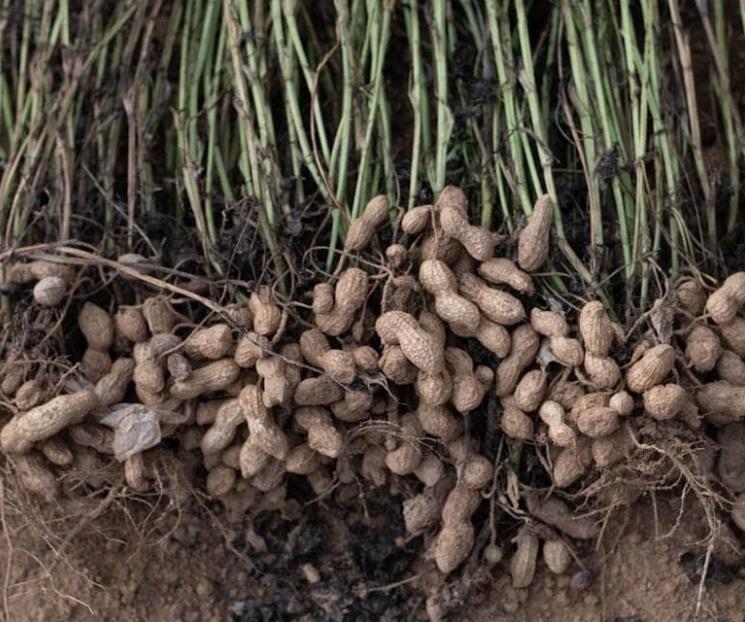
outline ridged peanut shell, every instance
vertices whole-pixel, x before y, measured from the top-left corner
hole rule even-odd
[[[562,336],[554,336],[549,339],[550,348],[553,355],[560,364],[566,367],[576,367],[581,365],[586,355],[584,349],[578,339]]]
[[[690,365],[698,372],[709,372],[714,368],[721,354],[722,350],[721,344],[719,338],[714,331],[707,326],[702,325],[698,325],[687,335],[685,355]]]
[[[530,316],[530,323],[532,327],[538,334],[549,337],[565,337],[569,335],[569,327],[563,315],[557,312],[543,310],[536,308],[532,308]]]
[[[388,217],[389,203],[386,195],[379,195],[370,199],[362,213],[357,219],[352,222],[347,232],[345,243],[345,248],[350,251],[357,252],[362,250],[369,244],[376,229],[384,224]]]
[[[548,257],[550,230],[552,217],[553,203],[548,195],[540,196],[535,204],[527,225],[520,232],[518,240],[518,264],[525,271],[532,272],[541,267]]]
[[[33,297],[35,302],[40,305],[48,307],[54,307],[61,303],[64,299],[67,293],[67,283],[61,278],[57,276],[49,276],[42,279],[36,283],[33,289]]]
[[[601,302],[597,301],[592,301],[585,304],[580,311],[579,320],[579,330],[587,352],[599,355],[606,356],[611,348],[615,334],[612,324]]]
[[[469,522],[463,523],[451,523],[445,524],[437,537],[434,547],[434,556],[435,562],[440,572],[447,574],[456,569],[468,556],[474,544],[475,534],[473,525]]]
[[[728,350],[724,350],[717,362],[716,369],[719,378],[731,384],[745,387],[745,361],[738,355]]]
[[[532,584],[535,574],[537,558],[539,550],[539,541],[537,535],[531,531],[526,524],[520,530],[515,540],[517,548],[510,561],[510,572],[512,579],[512,585],[516,588],[527,588]]]
[[[606,436],[616,431],[619,426],[618,414],[613,410],[606,406],[594,406],[580,412],[577,418],[577,425],[580,432],[591,438],[598,438]]]
[[[592,384],[596,389],[601,390],[613,389],[621,380],[621,371],[618,365],[614,359],[608,356],[597,355],[587,352],[584,359],[584,368]]]
[[[524,271],[520,270],[516,264],[507,258],[491,258],[484,262],[479,266],[478,271],[482,278],[492,283],[500,285],[507,285],[513,289],[525,295],[532,296],[535,292],[535,288],[532,277]]]
[[[463,274],[459,280],[459,288],[462,295],[476,304],[487,318],[492,321],[505,326],[511,326],[519,323],[526,318],[525,310],[522,302],[510,294],[506,292],[489,287],[484,281],[471,274]]]
[[[184,343],[184,352],[190,357],[198,360],[202,359],[213,360],[219,359],[227,355],[230,351],[232,347],[232,336],[230,327],[226,324],[216,324],[209,327],[196,330],[188,337]]]
[[[104,309],[90,302],[86,302],[78,315],[78,324],[85,338],[89,348],[98,351],[105,351],[109,349],[113,343],[114,333],[114,327],[112,318]]]
[[[655,385],[643,393],[643,397],[645,409],[653,418],[662,421],[674,418],[682,409],[688,399],[687,393],[684,388],[676,384]]]
[[[740,317],[736,317],[730,322],[720,326],[720,330],[724,343],[728,349],[732,351],[741,357],[745,357],[745,318]]]
[[[506,406],[503,411],[501,419],[501,428],[504,433],[511,438],[518,440],[532,440],[534,436],[534,425],[532,419],[515,406]]]
[[[421,233],[431,225],[433,209],[432,205],[423,205],[412,208],[403,215],[401,222],[401,228],[404,233],[415,235]]]
[[[675,361],[675,351],[670,345],[662,344],[651,348],[645,352],[641,359],[629,367],[626,375],[627,387],[631,392],[641,393],[662,382],[673,368]]]
[[[739,309],[740,305],[734,296],[726,288],[720,288],[713,292],[707,300],[705,309],[714,322],[721,325],[731,322],[736,316]]]
[[[554,574],[560,575],[565,573],[571,564],[572,559],[570,550],[563,540],[557,539],[551,539],[544,542],[542,554],[544,562],[549,570]]]
[[[676,290],[676,295],[678,302],[682,308],[692,316],[697,316],[701,315],[706,305],[707,297],[705,290],[699,282],[691,279],[688,279],[679,284]]]
[[[531,370],[522,376],[515,389],[514,396],[514,404],[521,410],[525,412],[531,412],[537,410],[543,401],[546,389],[547,377],[545,373],[541,370]]]

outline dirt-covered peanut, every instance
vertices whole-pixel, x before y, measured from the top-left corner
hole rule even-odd
[[[403,216],[401,220],[401,228],[404,233],[416,235],[421,233],[431,226],[433,219],[433,205],[421,205],[408,210]]]
[[[260,359],[256,363],[256,372],[262,381],[263,391],[263,400],[266,407],[269,408],[280,405],[285,406],[289,405],[292,399],[295,388],[291,384],[291,380],[288,376],[287,371],[287,364],[283,358],[276,356],[271,356]]]
[[[264,403],[262,392],[257,385],[247,385],[242,389],[238,398],[239,404],[249,428],[249,437],[255,445],[265,453],[278,460],[284,460],[289,450],[289,442],[287,436],[273,419]]]
[[[491,258],[480,265],[478,269],[480,276],[489,282],[500,285],[507,285],[513,289],[525,295],[532,296],[535,292],[535,288],[532,277],[524,271],[520,270],[514,262],[506,258]]]
[[[258,360],[267,356],[271,353],[271,343],[265,336],[259,335],[252,331],[244,334],[239,339],[234,352],[234,359],[237,365],[242,368],[253,368]]]
[[[675,351],[670,345],[662,344],[648,349],[639,360],[629,367],[626,374],[627,388],[634,393],[642,393],[652,387],[661,383],[673,368],[676,356]]]
[[[564,574],[568,569],[572,559],[570,550],[567,544],[562,539],[551,539],[544,542],[542,551],[544,563],[551,572],[558,575]]]
[[[422,458],[412,473],[427,487],[432,487],[442,478],[445,472],[445,467],[443,463],[437,455],[430,451],[424,451]]]
[[[506,326],[511,326],[519,323],[526,318],[525,310],[521,301],[508,293],[488,286],[484,281],[472,274],[467,273],[460,276],[459,281],[459,291],[466,298],[476,304],[486,318],[498,324]]]
[[[481,493],[474,489],[468,487],[461,482],[456,485],[448,494],[442,509],[441,515],[443,524],[455,524],[469,521],[471,517],[481,503]]]
[[[434,486],[426,488],[420,494],[403,501],[403,515],[406,532],[412,535],[417,535],[429,529],[439,523],[441,519],[441,513],[446,499],[453,486],[454,478],[452,475],[441,478]]]
[[[398,446],[387,453],[385,463],[388,469],[393,473],[400,476],[407,475],[413,473],[420,463],[423,455],[423,451],[419,443],[419,437],[422,431],[419,421],[415,415],[407,414],[402,418],[400,434],[398,436]]]
[[[230,445],[236,435],[238,426],[244,422],[244,413],[239,400],[235,397],[227,400],[222,401],[215,412],[213,423],[203,436],[200,444],[203,455],[217,454]]]
[[[451,375],[446,369],[438,374],[432,375],[419,371],[415,383],[415,389],[421,403],[429,405],[441,405],[446,403],[450,400],[453,390],[453,379]]]
[[[192,364],[181,352],[175,352],[168,355],[166,359],[166,368],[170,376],[175,380],[185,380],[191,375],[192,369]]]
[[[435,297],[435,313],[447,323],[456,335],[464,337],[469,337],[476,334],[481,317],[478,307],[458,293],[456,277],[443,261],[434,260],[425,260],[421,263],[419,271],[419,281],[424,289]]]
[[[713,292],[708,298],[706,302],[705,309],[708,314],[715,323],[722,325],[729,323],[735,318],[740,307],[740,304],[727,288],[722,287]]]
[[[228,494],[233,488],[237,477],[235,470],[224,465],[220,464],[211,469],[207,475],[205,488],[208,494],[212,497],[221,497]]]
[[[343,399],[332,404],[331,409],[335,418],[350,423],[355,423],[366,420],[370,417],[370,411],[373,404],[373,395],[369,392],[365,390],[345,390]]]
[[[537,369],[526,372],[519,381],[514,392],[514,404],[521,410],[525,412],[532,412],[538,409],[543,401],[547,384],[547,374],[542,370]]]
[[[434,405],[419,403],[416,413],[422,429],[425,433],[436,437],[445,442],[452,440],[462,434],[463,427],[462,420],[454,415],[446,405]]]
[[[627,416],[633,413],[634,407],[634,399],[627,391],[622,390],[611,395],[608,406],[621,416]]]
[[[716,465],[716,473],[721,483],[729,490],[735,493],[745,492],[745,423],[737,422],[722,426],[717,431],[716,437],[719,448],[719,453]]]
[[[720,379],[734,385],[745,386],[745,361],[735,353],[725,349],[720,356],[716,366],[716,371]]]
[[[698,281],[691,279],[686,279],[679,284],[676,289],[676,295],[679,305],[688,313],[693,316],[699,316],[705,308],[707,297],[706,293],[702,285]]]
[[[596,538],[600,531],[600,522],[590,516],[580,516],[570,509],[566,502],[555,496],[547,497],[535,494],[531,494],[526,497],[528,511],[538,520],[557,529],[572,538],[590,540]]]
[[[518,440],[532,440],[534,436],[534,425],[532,419],[517,407],[510,405],[504,407],[500,422],[501,430],[509,437]]]
[[[44,401],[47,393],[47,389],[43,381],[39,378],[34,378],[23,383],[16,391],[14,400],[17,408],[21,411],[27,411]]]
[[[657,420],[662,421],[674,418],[682,409],[685,404],[688,400],[688,395],[684,388],[679,385],[671,383],[652,387],[643,393],[644,406],[647,413]]]
[[[391,244],[385,248],[385,256],[389,266],[395,270],[402,269],[407,262],[409,255],[407,248],[401,244]]]
[[[439,209],[439,222],[444,234],[458,241],[470,256],[479,261],[484,261],[491,258],[494,253],[495,240],[491,233],[484,228],[472,225],[468,221],[466,213],[454,206],[451,201],[442,205]]]
[[[571,409],[579,398],[586,393],[582,385],[576,382],[572,382],[568,381],[564,378],[560,377],[558,381],[554,381],[547,391],[547,399],[557,402],[566,409]]]
[[[493,353],[499,358],[503,358],[508,355],[511,347],[511,338],[509,333],[505,327],[489,320],[482,316],[474,336],[485,348]]]
[[[67,427],[67,434],[71,441],[77,445],[95,449],[98,453],[111,456],[114,452],[113,446],[114,436],[113,430],[94,423],[81,423]]]
[[[38,281],[33,288],[33,297],[35,302],[41,306],[52,307],[56,306],[63,301],[67,293],[68,286],[65,280],[58,276],[47,276]]]
[[[613,389],[621,381],[621,371],[616,360],[608,356],[597,355],[587,351],[584,360],[584,369],[592,386],[598,390],[606,390]]]
[[[295,389],[293,397],[295,404],[302,406],[309,406],[328,405],[341,400],[344,396],[344,388],[327,375],[323,375],[302,380]]]
[[[152,335],[163,333],[170,333],[176,323],[177,318],[167,299],[162,297],[150,297],[143,302],[142,309],[142,313],[148,326],[149,330]]]
[[[496,393],[498,397],[505,397],[514,391],[522,371],[534,362],[540,343],[539,337],[530,325],[524,324],[514,330],[511,339],[512,343],[509,355],[500,362],[496,372]]]
[[[741,317],[736,317],[730,322],[720,326],[720,330],[723,341],[727,348],[741,357],[745,357],[745,318]]]
[[[437,374],[444,366],[444,354],[441,346],[431,334],[424,330],[414,317],[407,313],[399,311],[390,311],[380,315],[375,324],[375,328],[383,343],[390,345],[399,345],[402,352],[413,365],[426,373]]]
[[[78,316],[78,324],[82,333],[85,338],[89,348],[98,351],[107,351],[113,343],[114,335],[114,327],[112,318],[104,309],[90,302],[86,302],[83,306]]]
[[[329,283],[318,283],[313,287],[312,302],[312,309],[314,314],[323,314],[328,313],[334,308],[334,286]]]
[[[549,195],[543,195],[537,199],[527,225],[520,231],[518,241],[518,263],[520,267],[528,272],[532,272],[541,267],[548,257],[550,229],[552,217],[553,203]]]
[[[308,446],[308,443],[301,443],[290,450],[286,459],[285,466],[286,471],[293,474],[306,475],[316,470],[319,466],[321,462],[320,454]]]
[[[320,367],[325,373],[335,380],[343,384],[351,384],[356,376],[357,372],[353,354],[344,350],[336,349],[329,349],[320,358]]]
[[[576,421],[579,431],[589,437],[596,438],[607,436],[618,430],[619,424],[618,414],[613,410],[606,406],[595,406],[582,410],[579,414]]]
[[[205,365],[194,370],[188,379],[174,382],[170,389],[171,397],[181,400],[193,399],[206,393],[223,390],[233,383],[239,377],[240,369],[233,359],[225,358]]]
[[[530,323],[535,332],[543,336],[550,337],[565,337],[569,335],[569,327],[564,316],[559,312],[542,310],[534,307],[531,311],[530,316]]]
[[[470,455],[463,466],[462,477],[463,484],[470,488],[478,490],[483,489],[492,484],[494,469],[492,462],[483,456],[479,455]]]
[[[244,479],[248,479],[252,478],[262,470],[271,460],[271,456],[263,451],[254,437],[249,436],[241,447],[239,455],[240,468],[241,474]]]
[[[368,202],[361,215],[351,223],[346,235],[345,244],[345,249],[354,252],[358,252],[366,248],[370,243],[377,228],[381,227],[388,219],[389,202],[385,195],[379,195],[374,197]]]
[[[469,522],[461,523],[446,523],[438,535],[434,545],[434,559],[439,571],[445,574],[452,572],[467,558],[473,547],[475,536],[474,526]]]
[[[517,549],[510,560],[510,572],[512,579],[512,585],[516,588],[528,588],[532,583],[534,578],[539,547],[539,541],[537,536],[527,525],[523,525],[520,529],[514,541],[515,541]]]
[[[581,413],[589,408],[600,406],[609,406],[610,395],[606,392],[591,392],[580,396],[576,399],[574,404],[571,409],[567,414],[567,421],[573,424],[576,424],[576,422]]]
[[[55,474],[41,453],[34,451],[13,456],[11,462],[21,487],[38,496],[48,503],[54,501],[59,495],[59,488]]]
[[[225,357],[230,351],[232,347],[232,336],[230,327],[226,324],[221,323],[208,327],[195,330],[185,341],[183,345],[184,352],[191,358],[197,360],[216,360]]]
[[[253,316],[253,328],[256,333],[263,336],[268,337],[274,334],[279,327],[281,321],[282,313],[280,307],[275,303],[271,288],[268,286],[259,286],[256,291],[252,292],[249,298],[248,306]]]
[[[36,260],[26,263],[16,263],[9,267],[7,273],[7,278],[8,282],[21,284],[33,281],[39,281],[47,277],[54,276],[62,278],[67,283],[71,283],[75,277],[75,273],[71,266],[51,261],[41,260]]]
[[[341,274],[334,290],[334,306],[328,311],[315,313],[315,325],[325,334],[331,336],[339,336],[347,332],[354,322],[356,312],[362,307],[367,297],[368,289],[368,276],[364,271],[358,268],[348,268]]]
[[[96,383],[106,374],[110,371],[112,363],[111,357],[107,351],[101,351],[88,348],[84,353],[80,363],[80,370],[85,377],[91,382]]]
[[[356,367],[363,372],[370,374],[377,372],[379,367],[378,365],[379,357],[377,352],[370,346],[361,345],[354,348],[352,354]]]
[[[549,344],[551,352],[558,363],[566,367],[578,367],[584,361],[586,354],[579,340],[574,338],[562,336],[554,336],[549,338]]]
[[[72,464],[75,458],[74,454],[66,441],[59,436],[54,436],[43,441],[38,444],[38,449],[48,461],[57,466],[68,466]]]
[[[581,309],[578,322],[579,326],[579,331],[587,352],[606,357],[613,343],[615,334],[612,323],[601,302],[597,301],[592,301],[585,304]]]
[[[540,407],[538,413],[540,418],[549,428],[548,432],[549,440],[555,445],[562,447],[568,447],[574,443],[576,436],[574,430],[565,423],[565,413],[564,409],[558,402],[547,400]]]
[[[5,453],[23,453],[28,451],[35,443],[46,439],[56,434],[69,426],[81,421],[100,404],[94,391],[86,389],[71,394],[58,396],[43,404],[34,408],[22,415],[14,418],[0,431],[0,445]]]
[[[593,460],[591,449],[591,445],[592,441],[587,437],[581,436],[577,438],[575,443],[570,446],[562,448],[556,456],[553,462],[553,467],[551,472],[554,485],[558,488],[565,488],[570,486],[581,478],[592,464]]]
[[[142,312],[139,308],[133,307],[126,307],[120,306],[115,313],[113,318],[114,324],[115,335],[133,343],[143,342],[147,340],[149,336],[149,331]]]
[[[625,459],[634,448],[634,444],[628,430],[622,428],[605,437],[593,439],[592,444],[592,454],[594,462],[598,467],[603,468],[609,467]]]
[[[450,347],[445,350],[445,357],[453,378],[453,385],[451,401],[458,412],[465,414],[476,408],[481,402],[489,387],[489,383],[484,383],[474,374],[473,362],[468,354],[460,348]]]

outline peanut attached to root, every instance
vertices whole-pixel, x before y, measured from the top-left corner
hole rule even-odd
[[[381,227],[388,219],[389,202],[385,195],[379,195],[372,198],[367,204],[361,215],[350,224],[345,241],[345,249],[349,251],[356,252],[364,250],[370,243],[377,228]]]
[[[453,332],[458,336],[467,337],[475,335],[478,329],[481,315],[477,306],[465,298],[458,294],[456,277],[444,262],[437,260],[426,260],[421,263],[419,274],[419,280],[425,290],[435,297],[435,310],[438,316],[448,324]]]
[[[474,275],[467,273],[461,276],[459,280],[459,290],[463,296],[477,305],[487,319],[505,326],[511,326],[519,323],[527,317],[522,303],[517,298],[506,292],[489,287],[486,283]]]
[[[233,359],[226,358],[206,364],[202,367],[195,369],[187,380],[174,382],[170,389],[171,397],[181,400],[193,399],[207,393],[224,389],[234,382],[239,377],[240,369]]]
[[[35,302],[42,306],[48,307],[52,307],[56,306],[62,302],[66,296],[68,287],[66,281],[58,276],[47,276],[38,281],[33,289],[33,297]]]
[[[214,421],[211,426],[205,433],[201,440],[201,450],[204,455],[216,454],[229,446],[235,437],[239,425],[243,423],[245,419],[243,410],[240,401],[236,398],[232,398],[222,402],[217,409],[214,417]]]
[[[706,305],[707,297],[705,290],[699,282],[692,279],[687,279],[678,285],[676,292],[676,296],[679,304],[684,310],[694,317],[702,314]]]
[[[522,269],[531,273],[541,267],[548,257],[549,249],[549,239],[553,205],[549,195],[542,195],[536,202],[528,223],[519,234],[518,245],[518,263]]]
[[[344,438],[335,426],[332,417],[326,409],[319,407],[305,407],[294,410],[293,418],[298,428],[307,433],[308,446],[315,451],[324,456],[335,459],[341,455],[344,448]]]
[[[339,336],[348,331],[354,321],[355,314],[363,305],[367,297],[368,289],[368,278],[366,273],[358,268],[348,268],[340,276],[335,288],[333,297],[334,305],[329,310],[315,313],[315,324],[323,333],[332,336]],[[322,308],[327,308],[328,290],[324,288],[324,295],[324,305],[317,305]],[[314,310],[316,305],[314,300]]]
[[[248,306],[253,316],[253,327],[255,332],[259,335],[267,337],[273,335],[279,327],[282,313],[279,307],[274,303],[271,288],[267,286],[259,286],[256,291],[252,292],[249,298]]]
[[[493,374],[481,378],[474,373],[473,362],[468,354],[459,348],[450,347],[445,350],[445,357],[453,378],[453,387],[451,399],[453,405],[459,413],[465,414],[475,409],[481,403],[493,380]]]
[[[423,205],[412,208],[404,214],[401,220],[401,228],[403,232],[412,235],[417,235],[425,231],[432,223],[434,209],[432,205]]]
[[[267,356],[271,353],[271,343],[265,336],[259,335],[254,332],[250,331],[241,336],[235,348],[234,359],[237,365],[242,368],[253,368],[257,361]]]
[[[422,430],[418,420],[413,414],[407,414],[402,418],[401,431],[401,437],[397,448],[387,453],[385,463],[389,470],[396,475],[403,476],[413,473],[419,465],[422,458],[422,450],[419,445],[418,440],[421,434]]]
[[[479,261],[484,261],[493,257],[495,242],[493,236],[489,231],[483,228],[471,225],[468,221],[466,209],[462,209],[463,199],[449,196],[456,193],[462,194],[462,191],[451,186],[443,189],[437,203],[440,224],[444,233],[454,239],[458,240],[468,253],[475,259]]]
[[[442,348],[432,336],[424,330],[414,317],[407,313],[396,311],[390,311],[380,315],[375,324],[376,331],[385,345],[399,345],[404,356],[415,366],[426,373],[436,374],[443,369],[444,359]]]
[[[565,412],[562,406],[556,402],[548,400],[541,405],[538,412],[540,418],[549,428],[548,434],[550,442],[560,447],[568,447],[574,443],[576,436],[574,430],[565,423]]]
[[[547,381],[547,374],[542,370],[532,370],[523,375],[515,388],[514,397],[514,404],[521,410],[525,412],[531,412],[537,410],[543,401],[546,389]]]
[[[540,344],[539,337],[529,325],[525,324],[518,327],[513,331],[511,349],[509,355],[500,362],[496,374],[496,394],[500,397],[505,397],[514,391],[522,371],[534,362]]]
[[[289,452],[289,442],[286,435],[271,417],[264,403],[260,389],[254,385],[247,385],[241,392],[238,399],[249,429],[249,436],[253,445],[258,448],[264,453],[278,460],[284,460]]]
[[[23,415],[14,418],[0,431],[0,445],[5,453],[25,453],[37,442],[44,440],[56,434],[67,427],[81,421],[95,408],[100,404],[95,392],[86,389],[72,394],[59,396],[40,406],[34,408]]]

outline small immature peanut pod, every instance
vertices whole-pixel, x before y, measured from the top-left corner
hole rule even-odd
[[[301,381],[296,388],[293,397],[295,404],[302,406],[318,406],[331,404],[340,400],[344,397],[344,389],[336,382],[327,375],[323,375],[317,377],[307,378]]]
[[[249,431],[249,436],[254,444],[265,453],[278,460],[284,460],[289,452],[289,443],[287,437],[272,418],[264,404],[260,389],[255,385],[247,385],[241,392],[238,398],[240,406],[248,425]]]
[[[549,400],[543,403],[539,409],[538,413],[540,418],[549,428],[548,435],[551,442],[555,445],[562,447],[568,447],[574,443],[576,435],[573,429],[564,422],[565,412],[562,406],[556,402]]]
[[[326,409],[318,407],[305,407],[294,410],[293,417],[296,425],[302,430],[307,432],[309,447],[324,456],[336,459],[341,455],[344,447],[344,440],[342,435],[335,427],[331,416]]]
[[[517,549],[510,561],[510,572],[512,579],[512,585],[516,588],[527,588],[532,584],[535,573],[538,552],[539,550],[539,541],[537,536],[527,525],[523,525],[520,529],[515,539]]]
[[[355,314],[363,305],[367,297],[368,289],[368,278],[366,273],[358,268],[349,268],[340,275],[334,291],[334,306],[327,312],[315,313],[315,324],[323,333],[332,336],[339,336],[348,331],[354,321]]]
[[[491,233],[486,229],[472,225],[468,221],[466,209],[461,209],[463,203],[462,199],[449,196],[456,192],[463,193],[460,189],[449,187],[442,190],[436,206],[439,212],[440,224],[444,233],[448,236],[459,241],[471,257],[479,261],[484,261],[491,258],[494,253],[495,240]],[[452,194],[448,189],[453,188]]]
[[[528,223],[519,234],[518,245],[518,263],[522,269],[531,272],[537,270],[546,261],[549,251],[549,240],[553,205],[549,195],[542,195],[536,202]]]
[[[692,316],[700,316],[706,306],[707,296],[705,290],[699,282],[692,279],[686,279],[676,288],[676,295],[678,302],[682,308]]]
[[[504,433],[511,438],[518,440],[532,440],[534,436],[534,425],[532,419],[515,406],[508,405],[504,407],[501,419],[501,428]]]
[[[209,471],[206,481],[206,491],[212,497],[217,498],[227,495],[233,488],[236,481],[236,470],[223,465],[218,465]]]
[[[467,558],[473,547],[475,536],[474,526],[469,522],[462,523],[446,523],[438,535],[434,545],[434,560],[440,572],[447,574],[453,571]]]
[[[26,411],[36,406],[44,400],[46,395],[46,390],[41,380],[37,379],[32,379],[23,383],[16,392],[14,401],[17,407],[20,411]]]
[[[504,284],[521,293],[526,295],[531,296],[535,293],[535,287],[531,276],[519,269],[515,263],[506,258],[491,258],[480,265],[478,269],[479,274],[487,281],[500,285]]]
[[[407,414],[402,418],[401,429],[401,436],[399,444],[397,448],[387,453],[385,463],[389,470],[396,475],[403,476],[413,473],[420,463],[423,452],[418,443],[418,439],[422,431],[418,420],[414,414]]]
[[[581,435],[573,445],[562,449],[558,454],[554,460],[552,474],[553,482],[556,487],[561,489],[569,487],[584,475],[593,462],[593,458],[591,450],[592,444],[591,440]]]
[[[745,491],[745,453],[743,449],[745,445],[745,424],[738,422],[722,426],[717,431],[717,440],[719,447],[719,454],[716,467],[717,476],[722,484],[729,490],[735,493],[741,493]]]
[[[403,232],[412,235],[416,235],[421,233],[427,229],[432,224],[433,214],[433,205],[423,205],[412,208],[403,215],[401,222],[401,228]]]
[[[475,335],[478,328],[481,315],[477,306],[465,298],[458,294],[456,277],[444,262],[434,259],[421,262],[419,273],[419,281],[424,289],[435,297],[435,310],[438,316],[447,322],[453,332],[458,336],[467,337]]]
[[[584,369],[588,376],[593,387],[598,390],[604,390],[613,389],[621,381],[621,371],[615,360],[611,357],[594,354],[587,352],[584,359]]]
[[[482,402],[490,383],[484,383],[474,374],[473,361],[467,353],[459,348],[450,347],[445,350],[445,357],[448,365],[452,372],[453,380],[453,389],[451,399],[453,405],[459,413],[465,414],[473,410]]]
[[[551,572],[558,575],[564,574],[567,570],[571,562],[571,554],[569,548],[562,539],[552,539],[544,542],[543,549],[543,558],[546,565]]]
[[[628,390],[636,393],[641,393],[662,382],[673,368],[675,361],[675,350],[669,345],[663,344],[649,348],[640,359],[628,368],[626,376]]]
[[[236,398],[232,398],[221,402],[215,414],[215,419],[211,426],[205,433],[201,440],[201,450],[204,455],[217,454],[230,445],[235,437],[238,426],[245,421],[244,413],[240,401]]]
[[[386,259],[389,265],[395,270],[403,268],[407,261],[408,257],[408,251],[404,245],[400,244],[391,244],[386,248],[385,253]]]
[[[249,332],[241,336],[236,346],[234,358],[240,368],[253,368],[258,360],[267,356],[271,353],[271,343],[265,336],[259,335],[254,332]]]
[[[33,289],[33,293],[34,301],[42,306],[53,307],[61,303],[64,299],[67,292],[67,284],[65,280],[58,276],[48,276],[38,281]]]
[[[444,362],[444,355],[441,347],[431,335],[424,330],[414,317],[407,313],[399,311],[390,311],[380,315],[375,324],[375,328],[383,343],[390,345],[400,345],[401,350],[408,360],[419,369],[426,373],[435,374],[442,370]]]
[[[613,394],[610,398],[608,406],[621,416],[627,416],[633,413],[634,407],[634,398],[627,392],[623,390]]]
[[[367,204],[361,215],[350,224],[345,241],[345,249],[354,252],[359,252],[368,246],[377,228],[381,227],[388,219],[389,202],[385,195],[379,195],[372,198]]]
[[[17,455],[12,458],[12,462],[20,484],[24,488],[30,492],[39,496],[47,502],[53,502],[59,495],[59,490],[56,478],[52,470],[39,452],[33,451],[26,453]]]
[[[706,416],[707,420],[716,425],[725,425],[745,418],[745,387],[731,384],[725,381],[718,381],[706,384],[699,388],[696,394],[696,402]]]
[[[569,327],[563,315],[557,312],[541,310],[537,308],[532,308],[530,316],[530,322],[533,329],[539,334],[548,337],[565,337],[569,335]]]
[[[461,419],[455,417],[446,405],[430,405],[420,402],[417,409],[417,418],[422,429],[425,433],[438,438],[445,442],[451,441],[461,435],[463,431],[463,424]]]
[[[721,335],[724,342],[727,347],[741,357],[745,356],[745,318],[740,317],[736,317],[730,322],[720,326]]]
[[[266,337],[274,334],[279,327],[281,320],[282,313],[279,307],[274,303],[271,289],[269,286],[261,285],[249,296],[248,306],[253,316],[253,323],[254,331],[258,334]]]
[[[230,351],[232,347],[232,338],[230,326],[221,323],[209,327],[196,330],[185,340],[183,348],[185,353],[191,358],[197,360],[216,360],[225,357]]]
[[[171,397],[181,400],[193,399],[205,393],[223,390],[233,383],[239,377],[240,369],[232,359],[227,358],[206,364],[202,367],[195,369],[187,380],[174,382],[170,389]]]
[[[668,420],[674,418],[683,408],[688,401],[687,393],[684,388],[676,384],[655,385],[643,393],[643,399],[646,412],[654,418],[660,421]]]
[[[724,350],[717,362],[716,369],[719,378],[731,384],[741,386],[745,386],[745,362],[740,356],[728,350]]]
[[[91,390],[86,389],[67,395],[58,396],[44,404],[36,407],[21,416],[16,417],[6,424],[0,433],[0,445],[5,453],[25,453],[37,442],[44,440],[56,434],[67,427],[81,421],[95,408],[99,405],[99,401],[95,393]]]
[[[475,490],[479,490],[489,486],[492,482],[494,471],[493,464],[486,457],[479,455],[472,455],[467,458],[463,468],[462,479],[464,485]]]
[[[133,343],[146,342],[149,336],[149,331],[142,312],[139,308],[133,307],[119,307],[114,316],[114,322],[115,334]]]
[[[512,326],[524,320],[526,316],[523,305],[517,298],[506,292],[489,287],[486,283],[474,275],[466,273],[459,278],[459,290],[462,295],[476,304],[487,319],[505,326]]]
[[[177,321],[176,315],[170,305],[167,299],[160,297],[152,297],[145,300],[142,307],[142,313],[152,335],[156,335],[162,333],[170,333]]]
[[[515,389],[514,396],[514,404],[521,410],[525,412],[531,412],[537,410],[543,401],[546,389],[547,381],[547,377],[545,372],[541,370],[531,370],[522,376]]]
[[[56,436],[47,439],[41,442],[38,447],[41,452],[48,461],[57,466],[68,466],[72,464],[75,457],[73,452],[65,441],[60,437]]]
[[[612,323],[600,301],[592,301],[585,304],[580,311],[579,322],[579,330],[587,352],[602,356],[607,356],[613,342],[615,334]]]
[[[511,346],[511,338],[509,332],[501,325],[493,322],[487,319],[482,316],[479,323],[475,337],[485,348],[493,353],[500,358],[506,357],[509,353]]]
[[[598,438],[606,436],[616,431],[619,426],[618,414],[613,410],[606,406],[593,406],[580,412],[577,418],[577,425],[580,432],[591,438]]]

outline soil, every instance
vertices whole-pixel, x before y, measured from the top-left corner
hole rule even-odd
[[[358,512],[359,502],[352,489],[336,492],[334,502],[290,503],[235,522],[220,508],[194,499],[187,509],[167,509],[146,534],[135,512],[128,523],[140,527],[112,529],[111,514],[106,516],[105,531],[94,521],[58,556],[37,529],[22,529],[12,541],[12,558],[6,540],[2,550],[5,619],[19,622],[152,620],[168,622],[397,621],[426,620],[423,589],[433,574],[419,556],[421,541],[403,541],[400,508],[397,503],[373,496],[365,499],[365,512]],[[483,566],[434,589],[453,612],[449,619],[459,622],[557,621],[667,622],[692,620],[745,621],[745,569],[738,551],[719,542],[713,549],[698,614],[696,608],[705,553],[706,521],[695,502],[656,498],[640,501],[631,513],[618,513],[608,520],[601,547],[578,551],[579,558],[563,576],[552,575],[541,561],[530,589],[512,589],[506,560],[488,572]]]

